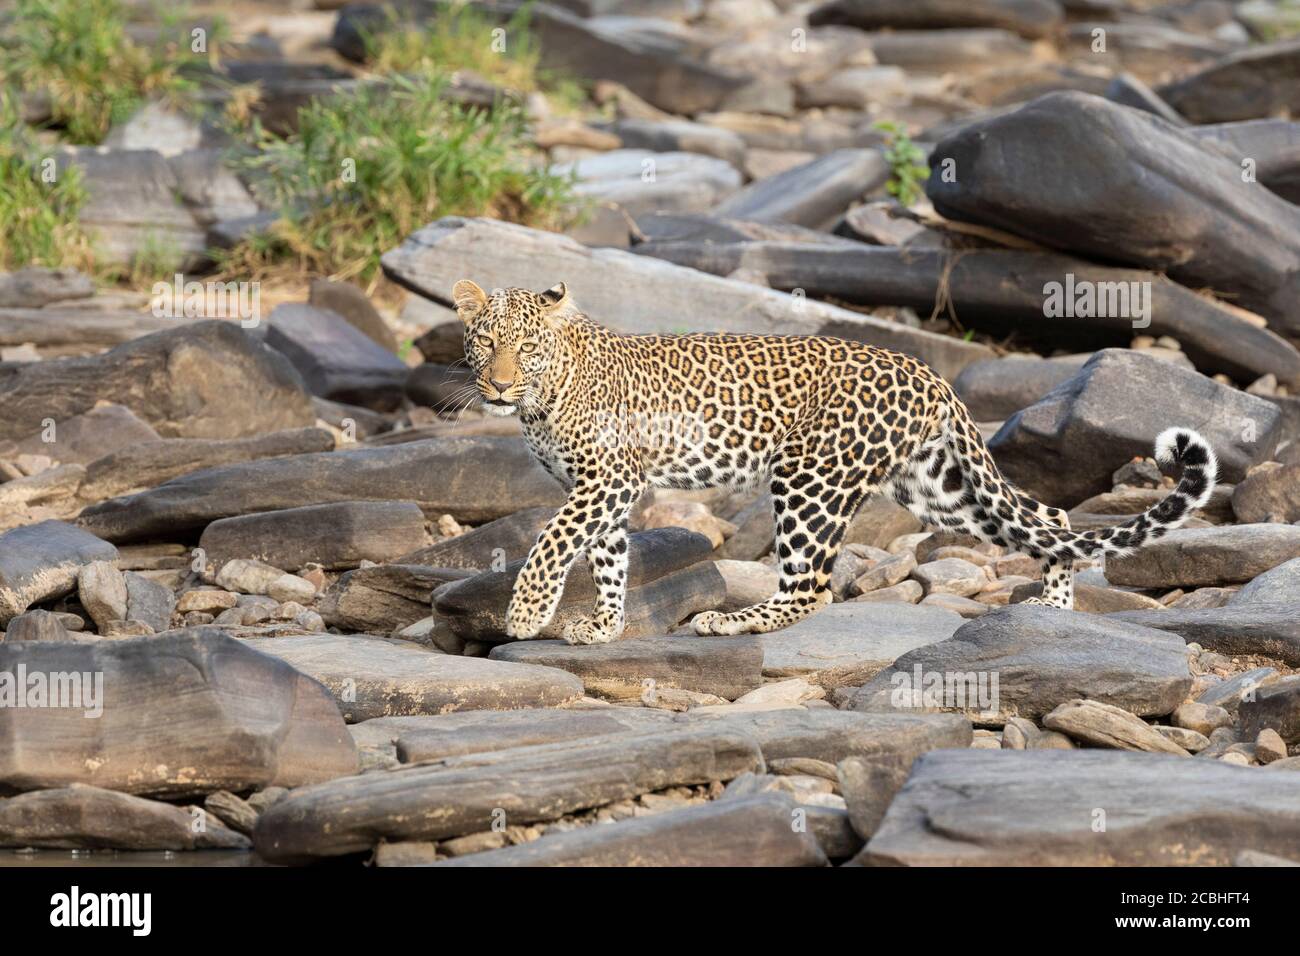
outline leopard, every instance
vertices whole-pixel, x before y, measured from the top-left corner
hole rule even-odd
[[[465,278],[452,288],[452,302],[463,325],[465,354],[482,407],[489,415],[518,417],[524,438],[539,464],[566,489],[567,498],[541,530],[514,580],[504,630],[514,640],[534,639],[554,620],[571,565],[585,554],[596,588],[593,613],[566,622],[559,636],[569,644],[594,645],[618,639],[624,631],[629,559],[628,518],[647,489],[769,488],[778,588],[767,600],[734,611],[704,610],[688,623],[697,635],[718,636],[769,632],[792,625],[832,602],[831,572],[849,524],[864,501],[874,495],[889,497],[931,529],[958,533],[1036,558],[1042,566],[1042,591],[1028,603],[1072,610],[1076,563],[1128,553],[1176,528],[1207,503],[1215,486],[1218,464],[1210,444],[1192,428],[1168,427],[1154,441],[1156,460],[1181,470],[1176,487],[1148,510],[1112,527],[1073,532],[1065,510],[1039,502],[1003,477],[971,414],[949,383],[919,358],[869,344],[827,336],[724,333],[630,334],[604,327],[581,310],[563,281],[541,293],[512,287],[489,292]]]

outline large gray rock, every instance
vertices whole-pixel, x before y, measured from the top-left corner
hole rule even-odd
[[[448,513],[465,522],[489,521],[523,508],[562,504],[565,496],[560,486],[538,466],[521,438],[473,437],[432,439],[391,446],[299,455],[213,467],[174,479],[150,491],[105,501],[83,510],[77,524],[111,541],[133,540],[203,527],[215,520],[242,514],[345,501],[414,500],[432,518]]]
[[[771,177],[757,181],[729,198],[714,210],[717,216],[763,221],[781,221],[812,228],[830,228],[851,204],[883,185],[891,172],[881,151],[873,149],[845,149],[835,151]]]
[[[1257,689],[1253,697],[1240,701],[1239,712],[1242,732],[1252,738],[1265,728],[1273,729],[1289,744],[1300,742],[1300,676],[1290,676]]]
[[[1253,849],[1293,857],[1300,853],[1300,774],[1235,767],[1219,761],[1104,750],[1058,751],[1053,750],[997,751],[938,751],[922,757],[858,860],[875,865],[949,866],[953,865],[1108,866],[1231,865],[1238,851]]]
[[[1069,358],[1045,359],[1033,357],[980,361],[966,367],[953,384],[954,389],[977,421],[1003,421],[1020,410],[1028,407],[1079,372],[1080,363]]]
[[[793,825],[799,807],[789,795],[759,794],[752,796],[661,813],[608,825],[598,825],[548,836],[526,844],[453,858],[436,866],[467,867],[617,866],[726,867],[826,866],[826,857],[811,830]]]
[[[1193,123],[1214,123],[1251,119],[1289,112],[1300,97],[1300,39],[1287,39],[1278,42],[1253,46],[1225,57],[1195,73],[1159,88],[1160,95]]]
[[[1300,123],[1279,119],[1259,119],[1191,127],[1189,131],[1200,139],[1213,143],[1228,154],[1240,167],[1247,158],[1251,161],[1258,181],[1289,202],[1296,203],[1300,198]]]
[[[763,650],[754,638],[703,638],[690,635],[633,638],[592,646],[569,645],[559,641],[521,641],[494,647],[490,659],[564,669],[580,677],[588,694],[625,699],[653,696],[655,687],[678,688],[732,700],[762,684]]]
[[[552,820],[571,812],[670,787],[730,780],[742,773],[761,769],[764,761],[753,738],[725,729],[687,727],[674,732],[622,733],[585,741],[568,741],[451,758],[444,761],[370,773],[300,790],[278,801],[261,816],[253,835],[258,854],[276,863],[361,853],[383,840],[437,840],[491,829],[503,815],[510,825]]]
[[[1206,287],[1234,296],[1234,303],[1263,313],[1280,333],[1300,330],[1300,210],[1267,189],[1255,189],[1242,182],[1242,169],[1220,150],[1153,116],[1084,94],[1061,93],[1044,96],[1017,111],[970,125],[939,144],[929,159],[933,168],[955,163],[956,176],[930,176],[926,190],[936,209],[945,216],[1005,229],[1053,247],[1167,272],[1172,279],[1196,288]]]
[[[979,0],[972,2],[953,0],[832,0],[817,7],[809,13],[809,23],[813,25],[844,24],[868,30],[889,28],[927,29],[987,27],[1008,29],[1030,38],[1049,36],[1064,19],[1063,7],[1054,0]]]
[[[562,704],[582,696],[582,681],[556,668],[448,655],[431,651],[407,641],[331,634],[249,639],[248,645],[280,659],[324,684],[336,698],[346,720],[353,723],[378,717],[446,713],[459,710],[492,709],[501,710]]]
[[[221,821],[208,815],[196,816],[194,808],[183,807],[82,784],[25,793],[0,802],[0,847],[50,849],[102,849],[132,851],[149,850],[242,849],[252,846],[248,838],[226,827]]]
[[[252,558],[286,570],[295,570],[315,562],[328,569],[355,568],[364,560],[380,563],[394,560],[406,552],[426,544],[425,515],[416,503],[408,501],[356,501],[308,506],[221,519],[206,526],[199,543],[214,574],[225,561],[234,558]]]
[[[362,747],[368,742],[381,747],[388,743],[395,747],[394,753],[403,763],[415,763],[464,754],[478,753],[571,740],[585,740],[610,734],[647,730],[672,724],[675,715],[670,711],[641,707],[611,707],[589,709],[549,709],[537,708],[507,711],[465,711],[440,715],[380,718],[352,726],[354,737]]]
[[[1171,424],[1195,428],[1206,438],[1218,457],[1220,481],[1238,482],[1250,466],[1269,457],[1278,440],[1279,410],[1264,400],[1222,385],[1196,373],[1130,350],[1106,349],[1089,360],[1077,374],[1008,420],[988,444],[1005,476],[1041,501],[1068,507],[1111,488],[1111,474],[1129,458],[1151,456],[1156,437]],[[1130,396],[1134,381],[1142,383],[1143,401],[1134,404]]]
[[[449,582],[463,579],[473,572],[456,569],[405,564],[383,564],[345,572],[319,600],[316,607],[326,624],[339,630],[387,635],[431,616],[431,593]],[[445,624],[439,620],[437,627],[445,629]]]
[[[1300,520],[1300,463],[1288,464],[1275,464],[1269,463],[1254,470],[1233,489],[1232,507],[1238,521],[1245,523],[1258,522],[1294,523]]]
[[[1293,666],[1300,666],[1300,592],[1292,592],[1285,603],[1231,603],[1225,607],[1198,609],[1171,609],[1120,612],[1109,617],[1176,634],[1188,643],[1196,643],[1209,650],[1226,655],[1260,656],[1277,659]]]
[[[95,291],[94,282],[87,276],[73,269],[56,269],[34,266],[30,266],[12,272],[0,273],[0,309],[21,308],[39,309],[52,302],[92,298]]]
[[[1300,526],[1273,524],[1247,524],[1176,529],[1127,556],[1107,559],[1106,578],[1114,584],[1137,587],[1202,587],[1246,582],[1300,555]]]
[[[708,66],[690,40],[662,29],[662,20],[627,16],[595,16],[585,20],[552,4],[532,5],[528,18],[529,30],[539,43],[543,67],[590,80],[615,80],[655,106],[672,113],[688,115],[716,108],[733,92],[745,86],[750,79],[742,73]],[[336,22],[331,45],[343,55],[358,62],[366,57],[366,34],[383,28],[389,21],[391,4],[356,3],[347,5]],[[418,30],[446,6],[433,0],[405,0],[396,6],[401,12],[399,28]],[[496,2],[484,8],[484,13],[506,26],[523,4],[511,2]]]
[[[1228,600],[1230,605],[1237,605],[1282,603],[1296,598],[1300,593],[1300,557],[1283,562],[1272,569],[1253,578]]]
[[[706,536],[680,528],[670,527],[629,534],[627,583],[628,595],[625,612],[629,625],[626,636],[662,633],[690,615],[699,595],[721,603],[725,596],[725,583],[710,561],[712,547]],[[455,632],[476,640],[505,641],[506,613],[517,577],[524,563],[522,557],[499,570],[490,570],[443,587],[434,596],[433,604]],[[542,637],[558,637],[565,624],[574,617],[590,616],[597,593],[586,557],[580,558],[570,567],[555,618],[542,633]],[[661,618],[655,612],[664,601],[671,622],[655,631],[644,629]],[[660,581],[669,582],[663,594],[645,594],[646,604],[638,602],[640,591]],[[669,586],[679,573],[684,576],[676,580],[677,588]]]
[[[127,793],[179,797],[225,790],[235,792],[275,785],[293,787],[356,772],[357,753],[330,694],[320,684],[282,662],[240,644],[216,628],[198,628],[149,638],[90,642],[29,642],[0,644],[0,675],[10,676],[9,686],[0,676],[0,700],[23,690],[14,675],[27,673],[26,707],[0,705],[0,790],[21,791],[85,783]],[[61,706],[31,707],[34,678],[45,675],[50,700],[59,699]]]
[[[909,651],[950,638],[964,623],[960,615],[941,608],[897,603],[866,603],[850,602],[831,605],[787,628],[757,636],[763,650],[763,674],[768,677],[815,676],[815,681],[823,686],[858,685],[880,672]]]
[[[60,359],[24,365],[0,366],[0,402],[6,410],[0,421],[0,438],[18,439],[41,430],[45,419],[61,420],[89,410],[100,400],[125,405],[165,437],[234,438],[314,424],[315,416],[298,374],[283,356],[258,344],[234,323],[211,319],[148,335],[91,357]]]
[[[1300,353],[1282,337],[1245,319],[1237,309],[1187,288],[1154,271],[1109,267],[1058,253],[1004,249],[963,249],[958,257],[945,248],[867,246],[861,243],[809,243],[801,237],[747,235],[736,230],[680,230],[634,246],[633,251],[723,277],[741,269],[762,273],[771,288],[868,306],[908,306],[928,315],[937,301],[949,301],[963,322],[991,334],[1016,334],[1017,340],[1049,350],[1067,347],[1084,351],[1129,343],[1138,328],[1145,334],[1174,336],[1198,368],[1208,373],[1225,373],[1245,383],[1267,373],[1287,382],[1300,383]]]
[[[119,554],[115,546],[81,529],[60,521],[50,520],[15,528],[0,535],[0,627],[32,605],[68,594],[76,587],[81,568],[97,561],[115,562]]]
[[[446,217],[418,231],[381,258],[386,275],[423,297],[450,304],[450,290],[457,280],[470,276],[487,288],[519,286],[541,290],[565,280],[576,303],[596,321],[621,332],[719,331],[794,334],[829,334],[902,351],[921,358],[949,379],[970,361],[991,357],[988,348],[735,280],[713,276],[621,250],[588,248],[566,237],[493,220]]]
[[[646,149],[619,149],[553,167],[555,174],[575,178],[574,194],[590,201],[616,204],[632,216],[658,210],[676,212],[702,212],[710,209],[741,187],[742,177],[732,164],[724,160],[687,152],[656,153]]]
[[[82,414],[75,415],[16,442],[0,442],[0,454],[12,458],[24,453],[48,456],[62,464],[87,464],[122,449],[142,443],[159,441],[159,437],[152,427],[140,419],[129,409],[121,405],[105,404],[97,406]]]
[[[850,703],[853,710],[883,712],[947,711],[964,713],[981,722],[1000,725],[1013,716],[1036,720],[1062,703],[1081,697],[1119,706],[1141,716],[1167,715],[1185,698],[1192,682],[1185,643],[1178,636],[1099,616],[1029,605],[1016,605],[988,613],[963,625],[950,639],[911,650],[861,688]]]
[[[535,543],[541,531],[556,511],[552,508],[540,507],[521,510],[482,525],[462,534],[407,553],[397,560],[404,564],[421,564],[439,568],[452,568],[486,571],[494,566],[503,567],[510,562],[524,558]]]
[[[226,439],[180,438],[145,440],[121,443],[113,450],[89,462],[76,494],[82,501],[95,502],[147,489],[179,476],[206,468],[238,462],[333,450],[335,443],[332,434],[324,429],[313,427],[272,432],[246,438]]]
[[[302,376],[307,387],[312,393],[329,399],[383,411],[391,411],[400,406],[409,369],[394,353],[379,345],[340,315],[327,309],[300,303],[285,303],[276,307],[271,314],[265,336],[266,344],[286,356]]]
[[[41,308],[0,308],[0,346],[19,346],[30,344],[44,358],[93,355],[98,352],[156,332],[175,329],[176,319],[140,311],[139,305],[133,301],[119,308],[109,308],[97,299],[52,304]]]

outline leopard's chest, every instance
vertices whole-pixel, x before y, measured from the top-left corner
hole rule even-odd
[[[571,487],[574,482],[573,466],[576,457],[571,449],[550,429],[541,424],[524,420],[523,425],[524,437],[533,455],[549,474],[566,487]]]

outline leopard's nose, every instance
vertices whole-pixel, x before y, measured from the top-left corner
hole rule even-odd
[[[490,380],[490,382],[497,391],[499,395],[504,395],[507,390],[513,385],[513,381],[506,382],[495,380]]]

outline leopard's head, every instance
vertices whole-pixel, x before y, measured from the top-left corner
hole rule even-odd
[[[453,287],[453,300],[459,316],[465,326],[465,354],[489,414],[508,415],[519,409],[537,408],[542,401],[542,383],[546,372],[557,358],[561,345],[560,331],[570,315],[572,304],[563,282],[542,293],[516,288],[495,290],[489,295],[471,280],[462,279]]]

